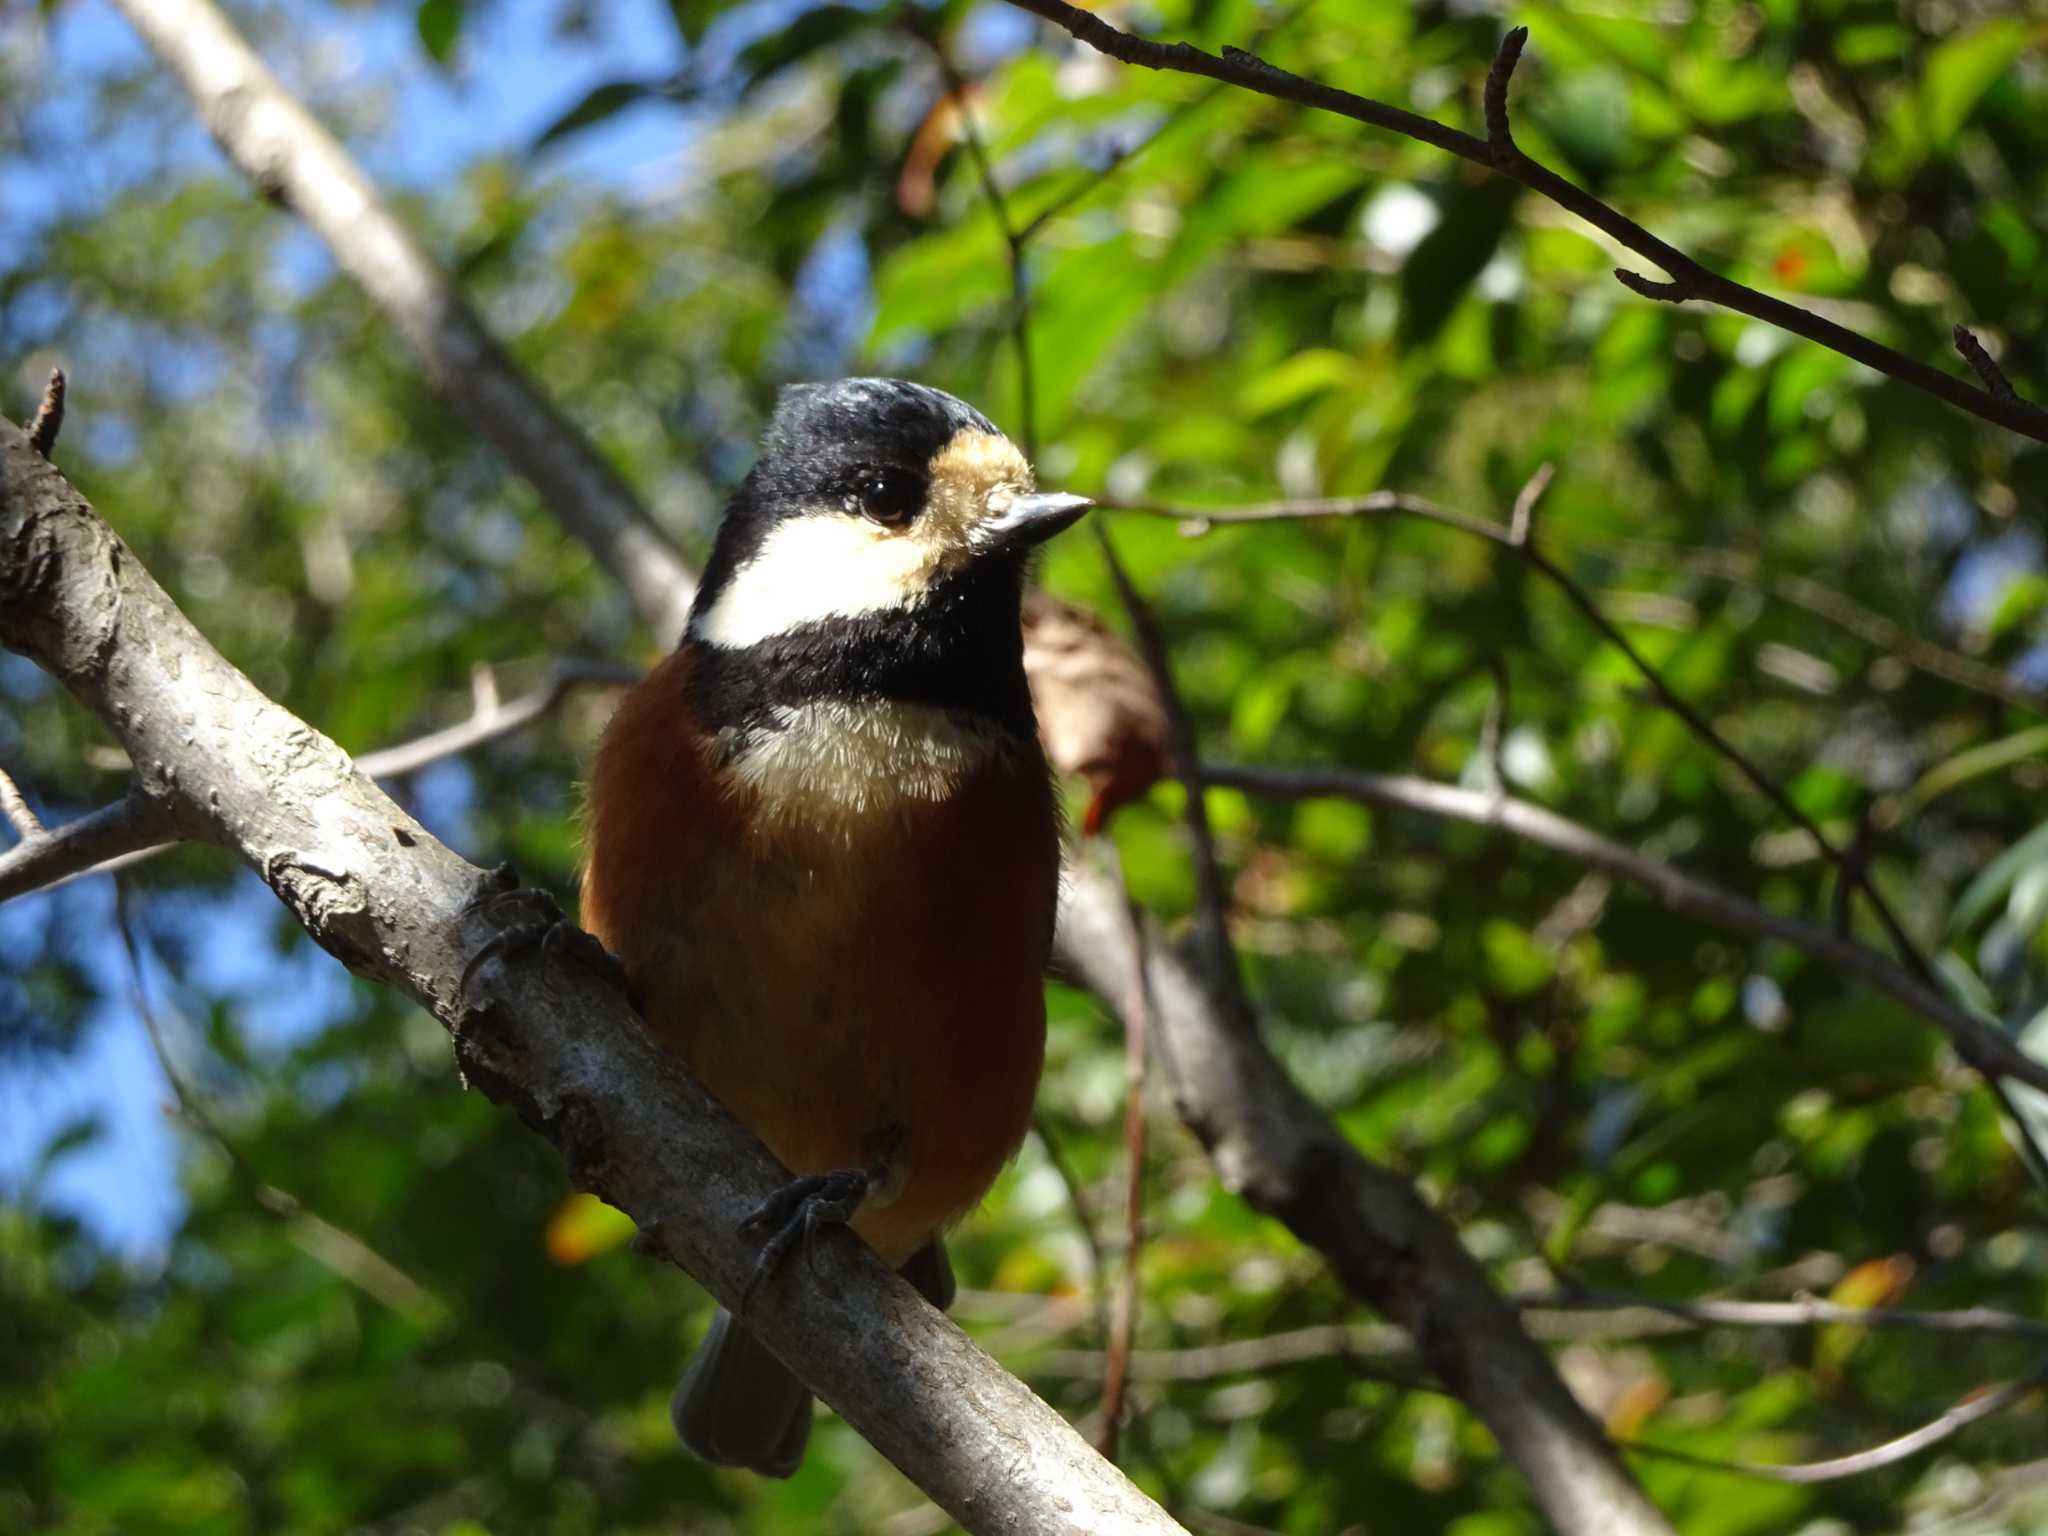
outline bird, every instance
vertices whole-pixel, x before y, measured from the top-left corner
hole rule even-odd
[[[796,1177],[748,1221],[765,1234],[756,1280],[818,1221],[841,1221],[942,1307],[953,1289],[940,1237],[984,1196],[1027,1133],[1046,1040],[1043,982],[1057,903],[1062,826],[1054,782],[1036,730],[1022,655],[1020,608],[1032,551],[1088,510],[1086,497],[1038,491],[1026,456],[983,414],[948,393],[901,379],[854,378],[783,389],[754,464],[725,508],[681,643],[619,700],[587,776],[581,922],[618,961],[651,1029]],[[800,1465],[812,1418],[810,1392],[730,1313],[720,1310],[676,1390],[671,1415],[683,1443],[710,1462],[781,1477]]]

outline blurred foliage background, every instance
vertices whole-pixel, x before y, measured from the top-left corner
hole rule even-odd
[[[1109,64],[998,5],[588,0],[291,0],[235,13],[276,67],[367,159],[517,354],[698,555],[781,382],[858,370],[914,374],[1033,434],[1044,483],[1119,497],[1215,503],[1399,489],[1497,519],[1540,463],[1556,465],[1539,536],[1670,681],[1869,868],[1953,990],[2048,1049],[2048,581],[2039,526],[2048,452],[1739,316],[1639,300],[1608,275],[1621,254],[1549,205],[1420,146],[1269,100]],[[124,876],[132,964],[105,876],[0,909],[0,1530],[67,1532],[913,1532],[942,1530],[912,1488],[830,1417],[787,1485],[708,1471],[674,1446],[665,1400],[709,1303],[677,1274],[634,1257],[530,1135],[460,1086],[432,1021],[337,972],[250,878],[188,851]],[[1578,1284],[1657,1298],[1829,1296],[1863,1306],[2048,1308],[2044,1202],[1986,1090],[1919,1019],[1785,947],[1738,940],[1510,837],[1414,816],[1215,792],[1235,929],[1277,1051],[1363,1150],[1412,1173],[1510,1292]],[[98,0],[56,0],[0,19],[0,360],[17,420],[57,361],[74,383],[60,461],[220,648],[297,713],[359,750],[463,717],[478,666],[515,691],[562,657],[650,659],[621,597],[437,399],[315,242],[210,154],[183,99]],[[1141,32],[1260,47],[1276,63],[1467,126],[1503,26],[1534,29],[1515,95],[1521,146],[1721,270],[1953,370],[1949,326],[1976,326],[2025,395],[2048,394],[2048,10],[1967,0],[1661,0],[1494,4],[1160,2],[1113,13]],[[1813,844],[1651,698],[1623,657],[1519,562],[1449,528],[1367,518],[1208,531],[1128,516],[1113,535],[1161,616],[1208,754],[1240,762],[1347,765],[1509,790],[1783,912],[1832,923],[1845,905]],[[1198,1529],[1513,1534],[1541,1529],[1517,1477],[1469,1415],[1382,1351],[1329,1347],[1253,1370],[1142,1359],[1124,1464]],[[1847,1328],[1659,1330],[1536,1313],[1565,1375],[1616,1436],[1718,1460],[1796,1462],[1874,1445],[2032,1367],[2039,1340]],[[956,1242],[964,1323],[1056,1405],[1084,1417],[1098,1402],[1097,1266],[1119,1257],[1121,1034],[1092,1001],[1058,987],[1037,1139]],[[2048,1408],[2040,1393],[1930,1452],[1866,1476],[1801,1488],[1638,1455],[1635,1468],[1687,1536],[2048,1530]],[[1139,1345],[1172,1352],[1362,1320],[1315,1256],[1227,1195],[1161,1100],[1148,1144]],[[578,773],[609,700],[593,689],[529,730],[406,784],[421,814],[467,855],[570,889]],[[93,724],[16,658],[0,658],[0,757],[53,822],[119,795],[126,766]],[[1134,893],[1171,923],[1193,892],[1176,791],[1163,786],[1112,825]],[[1032,399],[1020,393],[1008,247],[965,147],[936,46],[958,73],[1015,221],[1048,215],[1025,249]],[[1074,538],[1047,561],[1049,586],[1122,622],[1097,552]],[[494,141],[463,118],[511,80],[527,111]]]

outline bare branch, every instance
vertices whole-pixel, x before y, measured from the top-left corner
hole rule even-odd
[[[1508,542],[1517,549],[1526,546],[1532,537],[1534,513],[1538,504],[1554,477],[1554,465],[1546,461],[1531,475],[1517,495],[1512,507],[1508,535]]]
[[[1952,337],[1956,348],[1991,393],[1998,398],[2009,400],[2016,399],[2016,393],[2009,380],[1972,331],[1958,322],[1952,329]]]
[[[665,644],[681,633],[694,587],[691,574],[615,470],[512,361],[445,274],[412,237],[342,146],[284,89],[211,0],[121,0],[122,9],[163,62],[179,77],[219,146],[259,191],[293,209],[311,226],[404,340],[423,370],[464,420],[533,484],[558,521],[589,549]]]
[[[621,663],[567,661],[554,664],[544,685],[504,703],[489,695],[478,700],[479,706],[468,719],[402,744],[357,756],[356,765],[360,772],[377,779],[397,778],[514,733],[549,712],[578,687],[593,685],[629,686],[643,675],[642,669]]]
[[[1795,574],[1766,572],[1757,556],[1729,550],[1686,548],[1645,540],[1625,539],[1590,542],[1578,546],[1606,559],[1637,566],[1673,568],[1710,579],[1753,586],[1817,616],[1928,675],[2038,713],[2048,706],[2048,696],[2000,670],[1926,639],[1818,581]]]
[[[1174,1349],[1135,1349],[1128,1360],[1132,1378],[1146,1382],[1199,1382],[1231,1376],[1253,1375],[1313,1361],[1340,1358],[1362,1374],[1414,1384],[1422,1378],[1422,1366],[1414,1344],[1401,1329],[1383,1324],[1334,1324],[1203,1346]],[[1099,1379],[1106,1367],[1107,1355],[1096,1350],[1049,1350],[1033,1362],[1034,1373],[1085,1380]]]
[[[1930,1422],[1905,1435],[1862,1452],[1819,1462],[1789,1465],[1723,1461],[1695,1456],[1677,1449],[1640,1442],[1625,1442],[1625,1449],[1709,1471],[1797,1485],[1814,1485],[1862,1475],[1896,1464],[1953,1437],[1959,1431],[2006,1409],[2048,1383],[2048,1361],[2043,1362],[2025,1376],[1991,1391],[1969,1396]]]
[[[51,457],[64,421],[66,389],[66,376],[61,368],[53,368],[46,383],[44,394],[28,429],[29,445],[46,460]]]
[[[1027,460],[1035,460],[1038,452],[1037,395],[1032,343],[1030,298],[1025,265],[1026,239],[1013,219],[974,115],[973,95],[953,65],[941,40],[929,39],[939,68],[958,105],[960,128],[986,201],[1006,243],[1010,279],[1010,321],[1018,371],[1021,443]]]
[[[96,874],[114,873],[152,858],[178,844],[164,839],[175,829],[160,805],[133,792],[123,800],[38,837],[27,837],[0,856],[0,901]],[[550,711],[579,686],[625,685],[637,680],[642,670],[622,663],[567,661],[554,664],[546,684],[507,703],[480,696],[477,710],[466,720],[403,743],[356,757],[356,768],[374,779],[396,779],[511,734]]]
[[[647,1248],[688,1269],[727,1307],[738,1304],[757,1255],[738,1235],[743,1217],[788,1176],[644,1028],[621,995],[582,966],[545,952],[519,963],[516,986],[502,964],[485,965],[470,999],[457,995],[465,958],[500,925],[472,901],[492,884],[386,796],[334,744],[264,696],[206,642],[114,534],[12,425],[0,424],[0,641],[39,663],[100,717],[128,751],[143,789],[172,807],[185,831],[233,851],[267,882],[317,941],[361,976],[405,991],[450,1028],[467,1081],[514,1110],[563,1154],[575,1182],[635,1217]],[[789,1266],[756,1290],[748,1328],[941,1505],[976,1533],[1048,1533],[1081,1529],[1164,1534],[1180,1530],[1060,1418],[990,1360],[849,1233],[822,1233],[813,1266]]]
[[[1735,931],[1783,942],[1840,971],[1855,976],[1944,1031],[1964,1060],[1987,1076],[2006,1076],[2048,1092],[2048,1067],[2020,1050],[2007,1036],[1876,951],[1821,926],[1775,913],[1667,864],[1649,858],[1539,806],[1502,795],[1454,787],[1407,776],[1380,775],[1336,769],[1244,767],[1210,763],[1200,769],[1205,782],[1257,794],[1339,797],[1497,829],[1627,880],[1649,891],[1671,910]]]
[[[1494,165],[1507,165],[1522,155],[1513,140],[1507,102],[1509,84],[1530,35],[1526,25],[1511,28],[1504,34],[1486,80],[1483,95],[1483,112],[1488,132],[1488,144]]]
[[[42,823],[29,805],[13,778],[0,770],[0,813],[24,843],[44,838],[48,835]]]
[[[1661,284],[1619,270],[1615,275],[1635,292],[1662,301],[1697,297],[1795,334],[1933,395],[1962,410],[2037,441],[2048,442],[2048,412],[2024,400],[2003,397],[1908,356],[1801,307],[1728,279],[1656,236],[1609,205],[1517,151],[1503,160],[1490,142],[1415,113],[1292,74],[1242,50],[1227,48],[1220,57],[1186,43],[1161,43],[1133,35],[1064,0],[1010,0],[1020,8],[1044,18],[1109,57],[1146,68],[1175,71],[1235,85],[1272,98],[1330,112],[1422,142],[1514,180],[1584,220],[1622,246],[1657,264],[1673,281]]]
[[[136,850],[170,846],[165,840],[176,832],[176,823],[162,803],[132,790],[125,798],[56,828],[25,837],[0,855],[0,902],[106,868],[109,861],[134,854]]]
[[[1216,992],[1244,1027],[1250,1028],[1254,1015],[1228,929],[1228,898],[1224,889],[1199,774],[1199,751],[1192,720],[1178,694],[1165,641],[1154,616],[1125,571],[1099,518],[1091,524],[1104,560],[1131,623],[1140,653],[1152,674],[1166,718],[1174,770],[1186,789],[1184,820],[1190,836],[1196,893],[1195,947]]]
[[[2004,1335],[2048,1339],[2048,1322],[1984,1307],[1943,1311],[1850,1307],[1808,1296],[1780,1303],[1710,1299],[1675,1301],[1597,1289],[1511,1297],[1512,1304],[1527,1312],[1597,1312],[1619,1315],[1648,1313],[1698,1327],[1803,1328],[1845,1324],[1876,1329],[1963,1334]]]

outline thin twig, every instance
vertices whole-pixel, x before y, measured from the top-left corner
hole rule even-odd
[[[1883,1444],[1850,1455],[1817,1462],[1788,1465],[1724,1461],[1701,1457],[1673,1448],[1636,1441],[1617,1441],[1625,1450],[1724,1474],[1801,1485],[1821,1484],[1863,1475],[1895,1464],[1943,1442],[1965,1428],[1998,1413],[2048,1383],[2048,1360],[2026,1375],[1992,1391],[1967,1397],[1927,1424]]]
[[[1554,477],[1554,465],[1545,461],[1529,478],[1518,493],[1512,506],[1508,536],[1510,544],[1517,548],[1527,545],[1533,534],[1533,521],[1536,507]]]
[[[2018,398],[2006,398],[1908,356],[1801,307],[1750,288],[1713,271],[1592,195],[1517,151],[1502,161],[1489,141],[1412,112],[1297,76],[1241,49],[1227,49],[1221,57],[1185,43],[1161,43],[1122,31],[1101,17],[1063,0],[1010,0],[1014,5],[1048,20],[1108,57],[1147,68],[1175,71],[1235,85],[1272,98],[1330,112],[1422,142],[1507,177],[1555,203],[1664,270],[1673,281],[1660,284],[1620,270],[1615,275],[1635,292],[1657,300],[1701,299],[1754,318],[1811,341],[1933,395],[1969,413],[2037,441],[2048,442],[2048,411]]]
[[[27,429],[30,446],[46,460],[51,457],[63,425],[65,413],[66,376],[61,368],[52,368],[39,406]]]
[[[2016,393],[2009,380],[1975,334],[1959,322],[1953,326],[1952,337],[1956,348],[1994,396],[2008,400],[2016,399]]]
[[[1033,1116],[1032,1128],[1049,1163],[1062,1185],[1090,1263],[1089,1288],[1096,1332],[1106,1338],[1108,1330],[1107,1312],[1103,1293],[1108,1274],[1107,1260],[1088,1205],[1085,1188],[1051,1129],[1047,1116],[1041,1111]]]
[[[2003,1075],[2048,1092],[2048,1066],[2021,1051],[2004,1033],[1870,947],[1842,938],[1826,927],[1773,912],[1666,863],[1641,854],[1542,807],[1501,794],[1467,790],[1408,776],[1380,775],[1337,769],[1246,767],[1205,762],[1200,771],[1204,783],[1253,793],[1293,797],[1332,796],[1494,828],[1640,885],[1674,911],[1735,931],[1783,942],[1835,970],[1854,975],[1944,1031],[1963,1060],[1988,1077]]]
[[[1184,820],[1191,838],[1196,906],[1193,938],[1206,970],[1239,1020],[1249,1026],[1253,1014],[1228,928],[1228,895],[1223,886],[1214,838],[1203,793],[1198,745],[1192,721],[1174,681],[1167,647],[1151,609],[1137,591],[1117,556],[1105,526],[1099,519],[1092,524],[1101,553],[1132,626],[1139,652],[1153,675],[1167,723],[1174,770],[1185,788]]]
[[[1339,1358],[1363,1375],[1418,1383],[1426,1378],[1414,1344],[1401,1329],[1385,1324],[1333,1324],[1202,1346],[1174,1349],[1141,1349],[1130,1352],[1129,1371],[1133,1379],[1146,1382],[1198,1382],[1233,1376],[1256,1375],[1290,1366]],[[1080,1380],[1099,1380],[1108,1365],[1106,1352],[1060,1348],[1032,1358],[1030,1368],[1033,1374]]]
[[[396,746],[363,754],[356,759],[357,767],[373,778],[388,779],[412,774],[436,762],[462,754],[517,731],[554,709],[572,692],[584,686],[629,686],[645,674],[642,669],[624,663],[574,660],[553,664],[546,681],[539,687],[504,703],[497,700],[494,688],[475,696],[470,718]]]
[[[39,836],[27,837],[0,855],[0,901],[93,875],[118,872],[157,856],[178,844],[164,839],[177,829],[167,809],[133,788],[125,798]],[[399,778],[514,733],[559,705],[571,692],[583,686],[631,684],[644,673],[623,663],[571,660],[554,664],[544,685],[504,703],[480,694],[470,718],[401,744],[357,757],[356,766],[375,779]]]
[[[2048,1321],[1983,1307],[1941,1311],[1852,1307],[1810,1297],[1774,1302],[1707,1299],[1677,1301],[1612,1291],[1577,1290],[1510,1297],[1511,1304],[1528,1312],[1616,1312],[1648,1311],[1701,1327],[1798,1328],[1845,1325],[1890,1330],[2048,1338]]]
[[[1674,546],[1641,539],[1582,541],[1575,548],[1609,560],[1638,567],[1671,568],[1708,579],[1753,586],[1813,614],[1926,674],[2040,714],[2048,705],[2048,696],[2000,670],[1914,634],[1899,624],[1818,581],[1796,574],[1766,572],[1758,556],[1728,550]]]
[[[29,805],[12,776],[0,769],[0,813],[12,827],[22,843],[43,839],[49,835],[41,821]]]
[[[1529,37],[1529,28],[1517,25],[1503,36],[1485,83],[1483,95],[1483,110],[1493,164],[1504,167],[1522,154],[1512,137],[1507,101],[1509,83]]]
[[[971,95],[940,40],[930,39],[940,71],[959,106],[960,128],[987,203],[1006,244],[1011,288],[1010,315],[1012,338],[1018,367],[1019,411],[1022,446],[1027,460],[1035,462],[1038,448],[1037,391],[1031,341],[1030,302],[1026,266],[1026,238],[1013,220],[973,113]]]
[[[50,889],[87,874],[110,870],[124,860],[134,861],[138,850],[148,850],[151,855],[175,844],[163,841],[177,830],[168,808],[133,789],[122,799],[55,828],[28,835],[0,855],[0,902],[39,890]]]

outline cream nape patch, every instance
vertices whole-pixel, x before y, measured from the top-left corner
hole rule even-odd
[[[708,612],[691,623],[690,633],[700,641],[740,650],[821,620],[852,617],[904,608],[923,594],[945,564],[945,551],[913,532],[892,532],[857,514],[820,512],[786,518],[770,531],[750,560],[735,572]]]
[[[762,810],[773,820],[842,827],[847,835],[878,813],[912,804],[941,802],[998,747],[991,735],[963,725],[943,708],[888,700],[823,700],[796,706],[777,706],[770,727],[746,731],[741,745],[725,766],[727,776],[759,794]]]

